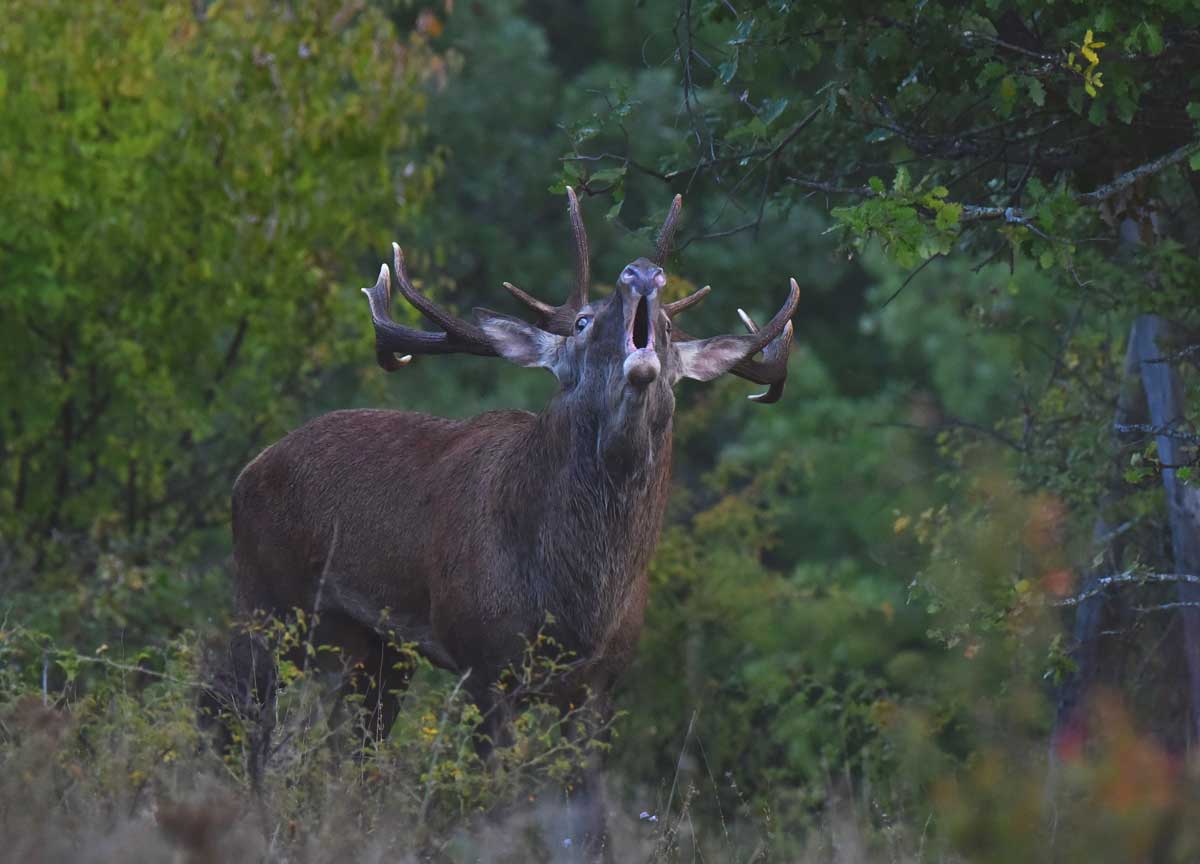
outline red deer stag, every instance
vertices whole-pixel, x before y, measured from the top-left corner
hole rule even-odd
[[[392,637],[414,644],[436,665],[469,674],[466,686],[486,717],[500,717],[493,683],[549,619],[555,640],[578,659],[580,672],[569,685],[603,696],[633,653],[644,619],[647,566],[656,545],[667,499],[672,449],[673,386],[682,377],[708,381],[728,371],[770,388],[752,399],[774,403],[782,393],[799,289],[794,279],[780,311],[760,330],[743,314],[749,334],[694,338],[673,323],[674,316],[702,299],[708,287],[673,303],[661,302],[665,262],[681,210],[677,195],[659,236],[656,260],[636,259],[622,270],[611,296],[590,302],[588,242],[575,193],[567,189],[576,258],[575,285],[565,303],[552,307],[505,282],[507,289],[537,314],[537,325],[478,308],[474,325],[449,314],[412,287],[399,246],[393,246],[398,291],[441,332],[402,327],[390,318],[391,282],[386,263],[368,295],[379,364],[388,371],[398,370],[415,355],[461,353],[502,357],[520,366],[548,368],[560,387],[543,412],[493,411],[462,421],[391,410],[344,410],[318,417],[269,447],[242,471],[232,493],[237,611],[245,617],[261,611],[281,616],[296,608],[319,614],[318,639],[340,646],[376,676],[365,694],[376,734],[387,734],[405,681],[387,648]],[[233,677],[245,708],[259,711],[274,698],[275,672],[264,646],[245,636],[233,652]],[[252,741],[251,774],[261,772],[271,726],[267,710]]]

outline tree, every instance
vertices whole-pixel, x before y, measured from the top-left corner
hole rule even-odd
[[[195,527],[225,522],[227,491],[237,470],[265,440],[278,434],[322,383],[321,373],[362,342],[363,317],[358,252],[386,250],[396,222],[410,218],[427,198],[436,162],[414,163],[429,70],[440,64],[420,35],[402,36],[377,12],[357,4],[309,3],[285,13],[266,0],[208,5],[171,2],[144,4],[9,4],[0,41],[0,278],[1,388],[7,397],[0,425],[0,531],[24,559],[60,560],[68,546],[91,541],[102,548],[123,537],[178,543]]]
[[[1075,710],[1087,711],[1086,691],[1099,682],[1123,689],[1142,726],[1179,751],[1195,740],[1200,707],[1200,617],[1196,612],[1195,438],[1188,419],[1196,408],[1196,295],[1200,214],[1200,102],[1200,7],[1184,2],[1078,4],[991,0],[957,3],[681,2],[669,37],[647,38],[648,62],[674,70],[677,98],[666,110],[619,83],[573,123],[563,178],[616,204],[686,190],[693,215],[683,257],[746,235],[811,244],[797,229],[809,208],[825,208],[843,252],[862,265],[854,281],[874,281],[872,308],[856,309],[857,336],[892,365],[891,392],[907,377],[915,392],[892,403],[892,421],[926,437],[943,489],[926,510],[897,507],[896,535],[918,534],[924,553],[911,593],[932,611],[931,633],[974,658],[990,638],[1006,640],[1000,656],[1018,663],[1027,685],[1046,677],[1063,683],[1055,742],[1072,739]],[[1004,362],[1005,387],[977,386],[975,399],[952,376]],[[1065,641],[1033,620],[1059,607],[1075,618]],[[834,300],[814,284],[818,307],[854,307],[843,270]],[[847,354],[815,334],[814,345],[833,369]],[[682,129],[671,143],[644,133],[654,119]],[[917,345],[936,340],[959,366]],[[894,279],[876,250],[908,274]],[[1160,637],[1171,615],[1184,625]],[[1011,672],[990,682],[1015,685]],[[967,289],[968,269],[983,276]]]

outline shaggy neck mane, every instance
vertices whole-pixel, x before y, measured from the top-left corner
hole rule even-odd
[[[508,526],[525,539],[528,565],[524,575],[531,592],[562,625],[559,632],[572,634],[573,649],[581,652],[603,638],[638,578],[642,578],[657,543],[668,493],[671,456],[671,418],[668,410],[663,423],[638,423],[628,436],[603,425],[611,420],[594,412],[570,410],[556,399],[537,419],[513,456],[505,498]]]

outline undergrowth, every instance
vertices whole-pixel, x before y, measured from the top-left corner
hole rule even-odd
[[[436,671],[406,646],[396,646],[414,671],[398,717],[386,740],[373,740],[360,697],[346,696],[329,664],[295,664],[286,658],[310,638],[302,621],[267,623],[281,672],[276,731],[261,788],[254,793],[246,769],[247,719],[227,714],[232,746],[223,751],[197,721],[197,701],[211,680],[213,651],[194,632],[126,656],[104,645],[90,655],[56,645],[44,634],[14,626],[0,630],[0,847],[8,861],[323,861],[478,861],[585,860],[577,836],[572,794],[589,762],[620,741],[621,719],[607,720],[588,699],[563,713],[536,696],[523,701],[511,720],[509,736],[484,760],[477,747],[483,717],[465,692],[465,678]],[[770,812],[723,813],[719,825],[696,825],[694,802],[705,793],[683,771],[655,791],[623,788],[619,778],[609,778],[607,816],[613,860],[671,862],[707,853],[705,860],[765,860],[774,843]],[[511,691],[537,692],[547,681],[570,670],[570,661],[546,635],[538,635],[504,681]],[[334,647],[308,645],[310,655],[338,655]],[[737,795],[737,783],[729,776],[722,781]]]

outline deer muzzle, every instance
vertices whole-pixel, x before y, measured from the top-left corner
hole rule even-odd
[[[661,364],[655,349],[655,336],[653,322],[658,310],[656,291],[645,295],[635,291],[626,296],[626,300],[633,307],[632,314],[627,314],[626,339],[625,344],[626,354],[623,369],[626,380],[634,386],[646,386],[657,378],[661,370]]]
[[[644,386],[655,380],[661,372],[661,364],[655,349],[655,322],[659,314],[658,292],[666,283],[666,277],[658,265],[644,258],[640,258],[625,267],[618,281],[618,288],[621,292],[625,322],[625,346],[626,356],[623,367],[625,378],[633,386]]]

